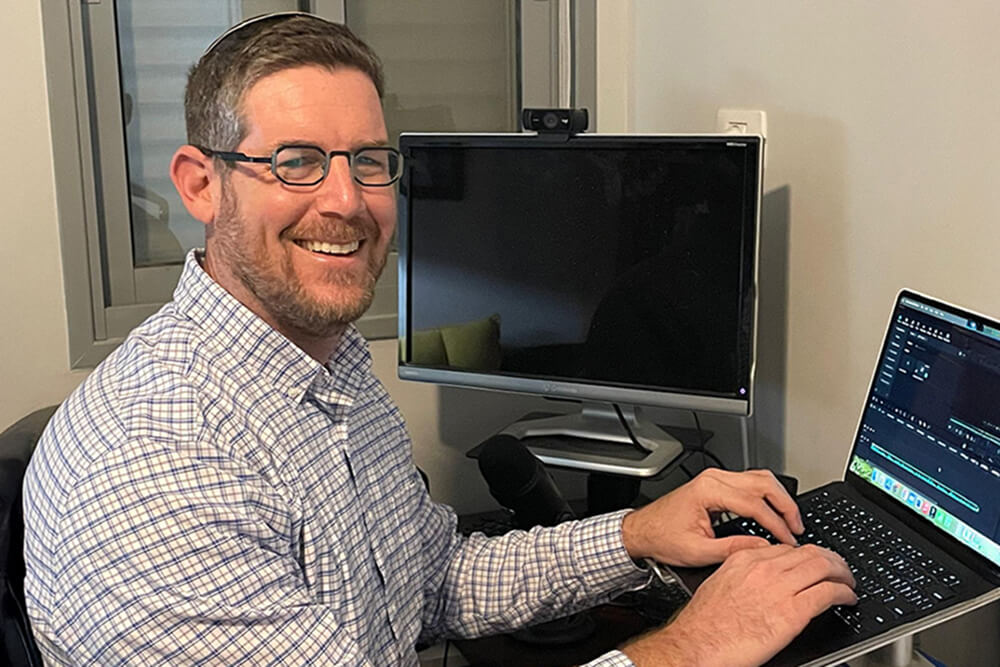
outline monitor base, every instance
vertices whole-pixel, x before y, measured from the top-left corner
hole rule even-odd
[[[637,407],[625,406],[620,408],[627,430],[614,406],[609,404],[584,403],[579,412],[563,415],[523,419],[512,424],[500,432],[517,438],[545,464],[566,468],[638,477],[651,477],[659,473],[682,454],[684,448],[677,439],[658,426],[641,418]]]

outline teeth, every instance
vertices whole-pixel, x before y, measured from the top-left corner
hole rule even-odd
[[[324,253],[324,254],[341,255],[349,254],[359,249],[360,241],[355,241],[345,244],[334,244],[316,241],[299,241],[298,244],[310,251]]]

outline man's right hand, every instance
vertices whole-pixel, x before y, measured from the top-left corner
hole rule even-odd
[[[739,667],[760,665],[772,657],[801,632],[812,618],[834,605],[856,603],[853,576],[842,558],[831,551],[810,545],[799,547],[775,545],[741,550],[731,555],[715,573],[705,581],[688,604],[672,623],[637,639],[623,647],[623,651],[638,667],[683,665]]]

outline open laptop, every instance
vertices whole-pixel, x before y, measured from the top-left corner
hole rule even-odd
[[[842,662],[950,619],[1000,598],[1000,322],[904,289],[896,299],[855,436],[844,479],[803,494],[797,498],[808,533],[799,542],[814,542],[842,553],[854,572],[860,601],[857,607],[837,607],[816,618],[796,640],[767,664],[772,665],[823,665]],[[715,529],[718,534],[752,533],[770,537],[754,522],[738,518]],[[678,571],[685,585],[692,591],[712,572],[710,568]]]

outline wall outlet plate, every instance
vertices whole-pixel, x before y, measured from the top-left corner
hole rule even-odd
[[[716,131],[722,133],[745,134],[758,134],[766,140],[767,132],[767,125],[766,112],[762,110],[732,109],[719,109],[717,113],[716,126]]]

